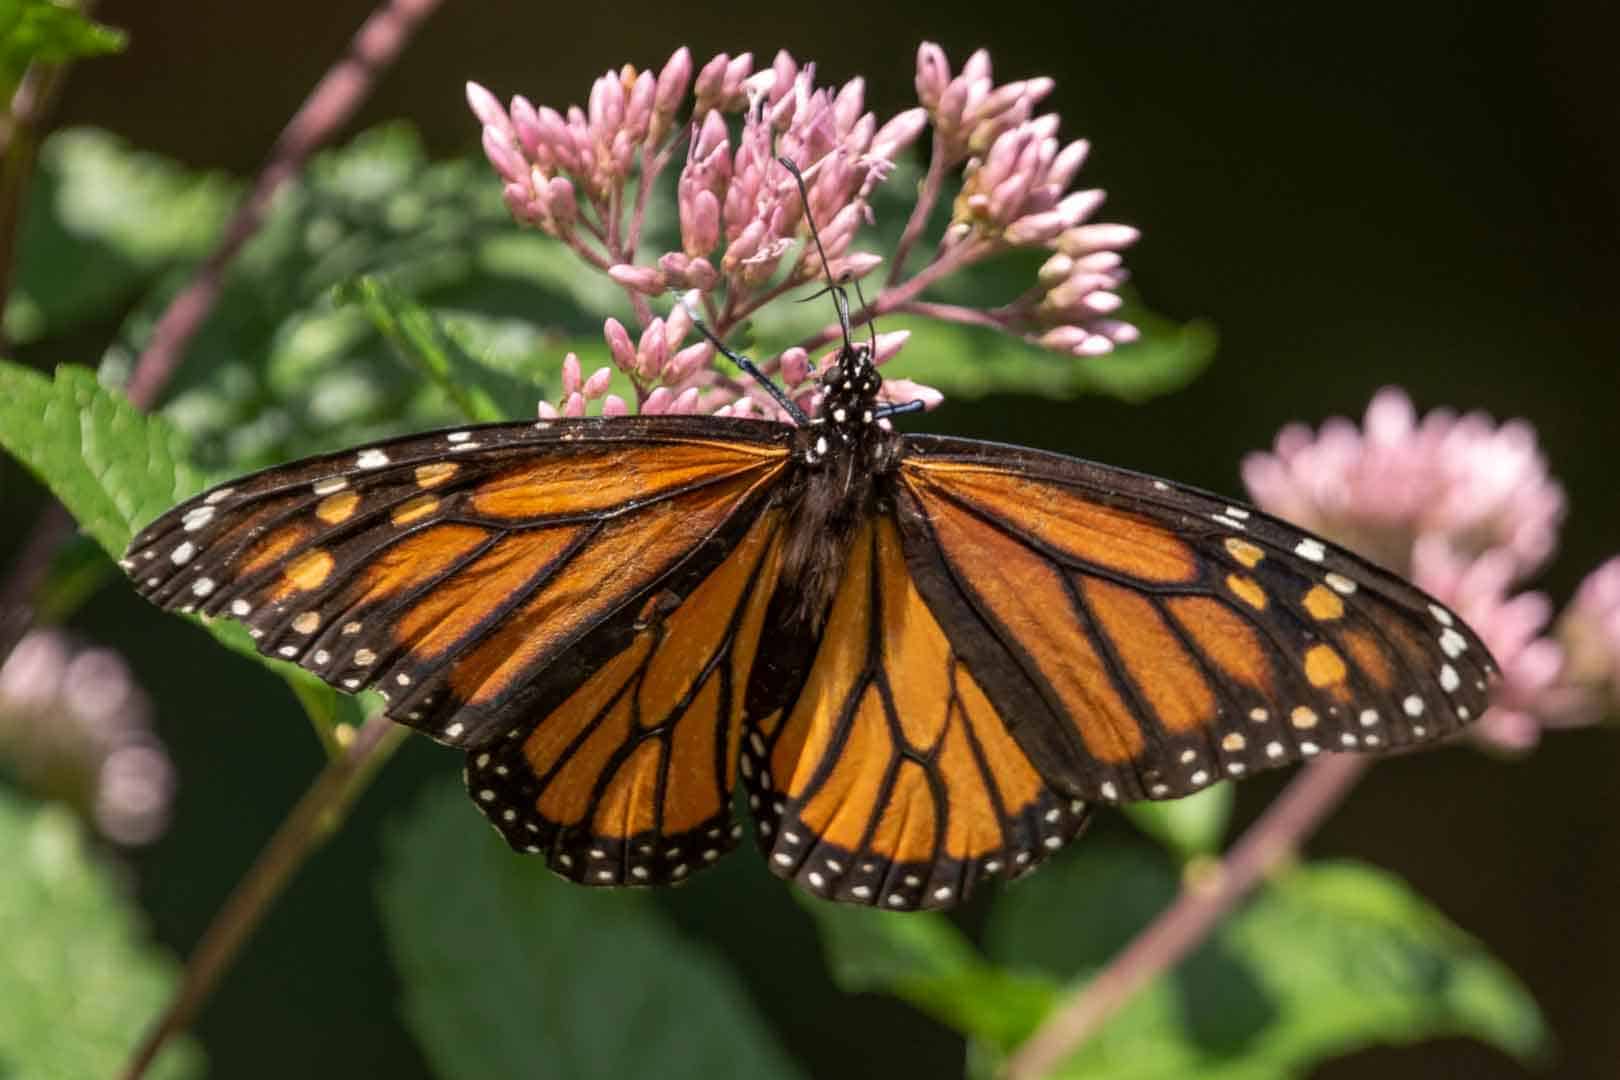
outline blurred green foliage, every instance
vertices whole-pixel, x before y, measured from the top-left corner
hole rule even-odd
[[[1348,861],[1295,866],[1277,875],[1177,968],[1139,994],[1056,1074],[1074,1080],[1171,1080],[1192,1076],[1225,1080],[1278,1080],[1299,1074],[1317,1061],[1363,1046],[1450,1035],[1470,1035],[1532,1062],[1545,1054],[1547,1036],[1535,1004],[1510,972],[1396,878],[1374,868]],[[847,989],[893,992],[969,1037],[971,1073],[989,1077],[1007,1052],[1033,1032],[1057,997],[1100,969],[1175,897],[1179,883],[1172,863],[1146,849],[1095,842],[1083,845],[997,899],[980,953],[945,917],[856,910],[807,900],[822,932],[831,970]]]
[[[1183,860],[1219,853],[1223,845],[1234,801],[1235,789],[1231,782],[1223,782],[1181,799],[1161,801],[1147,801],[1122,805],[1121,810],[1140,830]]]
[[[803,1075],[775,1042],[735,976],[703,943],[684,939],[644,893],[583,889],[552,876],[539,859],[518,858],[482,825],[459,788],[438,786],[402,821],[391,839],[378,896],[391,951],[405,982],[405,1019],[441,1077],[657,1077],[679,1080],[722,1076],[791,1078]]]
[[[32,805],[0,787],[0,851],[6,852],[6,867],[0,881],[0,1003],[0,1076],[46,1080],[112,1076],[176,985],[177,964],[147,943],[141,920],[107,868],[99,865],[76,818],[64,808]],[[194,1042],[181,1039],[160,1056],[149,1076],[168,1078],[202,1075],[202,1056]]]
[[[0,0],[0,99],[8,102],[31,63],[55,64],[79,58],[118,52],[124,47],[125,37],[120,31],[94,22],[70,6],[53,0]]]
[[[3,325],[7,339],[19,345],[65,336],[86,325],[115,320],[166,276],[202,257],[213,244],[238,194],[239,184],[218,174],[189,171],[161,156],[140,152],[110,134],[89,128],[55,132],[42,146],[29,190],[28,211],[21,221],[15,284],[6,304]]]

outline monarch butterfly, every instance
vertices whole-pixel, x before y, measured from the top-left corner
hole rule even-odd
[[[243,620],[263,653],[295,662],[343,690],[378,689],[392,718],[466,752],[469,794],[509,843],[583,885],[677,883],[736,845],[730,800],[739,775],[771,870],[824,897],[894,909],[950,907],[985,879],[1024,873],[1081,832],[1093,803],[1168,798],[1329,749],[1392,750],[1441,738],[1483,710],[1493,666],[1485,646],[1454,614],[1393,574],[1260,512],[1167,481],[1034,449],[886,430],[868,345],[846,343],[829,375],[821,414],[803,425],[707,416],[554,419],[431,433],[307,459],[217,487],[166,512],[135,538],[122,565],[161,607]]]
[[[952,907],[983,881],[1024,874],[1083,830],[1094,803],[1169,798],[1330,749],[1395,750],[1445,737],[1484,709],[1494,666],[1484,644],[1449,610],[1387,571],[1256,510],[1152,477],[1038,450],[934,435],[897,435],[885,421],[918,405],[882,405],[872,344],[852,343],[843,289],[830,284],[845,338],[812,419],[745,358],[710,340],[767,388],[795,423],[693,415],[552,419],[435,432],[329,454],[256,473],[179,504],[138,534],[121,565],[161,608],[241,619],[263,653],[297,663],[343,691],[378,690],[392,719],[466,752],[468,794],[510,845],[581,885],[678,883],[734,847],[743,833],[730,808],[739,777],[770,869],[822,897],[897,910]]]

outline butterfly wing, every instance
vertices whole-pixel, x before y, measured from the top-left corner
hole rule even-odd
[[[387,716],[468,751],[468,784],[475,801],[516,849],[548,852],[555,870],[596,885],[677,879],[735,843],[728,810],[741,725],[740,674],[752,660],[780,526],[765,504],[790,465],[791,428],[759,422],[696,417],[494,425],[418,436],[271,469],[206,493],[167,512],[135,538],[124,562],[141,592],[165,608],[239,618],[265,654],[297,663],[348,692],[373,686],[387,698]]]
[[[1400,748],[1445,737],[1484,710],[1494,666],[1484,645],[1454,614],[1393,574],[1277,519],[1197,491],[1126,471],[1027,449],[934,436],[908,436],[895,497],[907,560],[928,607],[993,702],[1012,719],[1012,732],[1046,778],[1073,797],[1109,801],[1182,796],[1217,780],[1310,757],[1323,750]]]
[[[743,725],[743,688],[761,647],[766,606],[779,571],[782,535],[779,511],[760,513],[725,558],[683,597],[661,591],[649,599],[628,646],[608,659],[533,725],[469,755],[467,786],[475,801],[515,850],[548,854],[548,865],[563,875],[586,885],[648,885],[679,882],[732,848],[741,834],[730,813]]]
[[[830,608],[818,627],[792,631],[793,583],[784,581],[766,621],[781,631],[756,666],[747,696],[748,728],[740,769],[771,870],[823,897],[899,910],[950,907],[968,896],[978,880],[1024,872],[1079,833],[1087,818],[1086,804],[1052,791],[1009,732],[1009,723],[954,650],[915,585],[894,520],[885,514],[867,521],[855,534]]]

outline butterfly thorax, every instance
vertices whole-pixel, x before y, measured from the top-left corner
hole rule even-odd
[[[793,520],[787,535],[793,538],[785,555],[784,580],[799,582],[801,618],[818,624],[828,607],[847,558],[851,538],[861,525],[882,509],[888,492],[888,478],[897,469],[900,440],[876,415],[882,381],[871,361],[871,348],[865,344],[850,344],[840,351],[837,362],[822,379],[823,395],[816,417],[798,430],[794,453],[799,475],[787,489],[782,504]]]
[[[876,454],[888,454],[889,433],[876,417],[877,397],[883,381],[870,360],[871,348],[864,344],[847,344],[840,352],[835,364],[822,378],[822,399],[816,416],[804,429],[799,448],[800,459],[807,465],[836,464],[840,458],[866,458]]]

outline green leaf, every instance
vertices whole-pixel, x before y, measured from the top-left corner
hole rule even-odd
[[[1045,863],[1037,874],[1004,890],[991,910],[985,933],[985,951],[994,962],[1017,969],[1036,971],[1063,981],[1104,965],[1173,899],[1179,887],[1179,869],[1165,851],[1151,845],[1118,843],[1095,837]]]
[[[480,383],[484,372],[467,355],[433,315],[385,281],[370,275],[364,275],[337,289],[338,303],[357,305],[400,356],[439,387],[466,419],[476,422],[501,420],[504,414],[490,389]]]
[[[998,968],[986,962],[969,940],[945,916],[930,912],[886,912],[796,896],[816,922],[831,976],[840,987],[850,993],[882,991],[899,997],[948,1026],[1003,1049],[1012,1048],[1053,1004],[1060,990],[1055,980]]]
[[[1447,1036],[1474,1037],[1530,1062],[1546,1051],[1547,1034],[1535,1005],[1518,981],[1482,947],[1394,877],[1351,861],[1298,866],[1273,880],[1173,972],[1147,987],[1054,1075],[1081,1080],[1155,1080],[1191,1076],[1219,1080],[1255,1080],[1298,1075],[1318,1062],[1361,1047]],[[1088,925],[1100,910],[1138,904],[1124,922],[1144,922],[1171,899],[1163,878],[1114,854],[1108,872],[1122,876],[1127,896],[1111,896],[1118,885],[1084,860],[1072,860],[1008,897],[995,912],[988,939],[992,955],[1084,977],[1101,966],[1136,929],[1118,922],[1102,931]]]
[[[453,384],[476,387],[477,409],[504,417],[531,417],[545,384],[554,385],[562,351],[546,344],[561,333],[580,334],[600,325],[600,316],[583,313],[573,297],[590,279],[555,242],[518,232],[485,165],[468,160],[431,163],[411,130],[395,125],[364,133],[345,146],[323,152],[281,192],[267,220],[226,276],[219,302],[189,348],[164,411],[192,439],[200,460],[214,468],[242,471],[356,443],[467,421],[439,378],[401,378],[399,345],[415,333],[405,303],[430,314],[436,327],[426,338],[447,354]],[[138,351],[169,294],[162,290],[150,297],[126,326],[124,352]],[[361,306],[334,304],[334,290],[367,276],[388,296],[374,296],[370,314],[384,316],[381,329]]]
[[[114,559],[120,558],[137,528],[203,486],[203,476],[188,464],[184,441],[165,420],[141,413],[119,394],[102,387],[89,369],[70,365],[58,366],[53,380],[29,369],[0,360],[0,443],[40,478],[85,529]]]
[[[1189,796],[1172,800],[1129,803],[1121,807],[1127,817],[1141,830],[1184,860],[1203,855],[1212,855],[1220,850],[1229,824],[1235,793],[1234,784],[1223,782]]]
[[[124,48],[126,38],[122,32],[89,19],[68,5],[50,0],[0,0],[0,95],[8,102],[30,63],[55,64],[79,58],[118,52]]]
[[[403,983],[405,1019],[437,1074],[449,1079],[498,1076],[705,1078],[716,1076],[795,1077],[803,1074],[779,1048],[734,976],[709,949],[680,935],[643,893],[584,889],[553,877],[538,859],[516,856],[482,824],[462,793],[445,786],[422,801],[390,839],[380,892],[384,929]]]
[[[993,394],[1024,394],[1064,400],[1088,393],[1106,393],[1134,403],[1183,388],[1201,373],[1213,359],[1216,339],[1211,325],[1197,320],[1180,326],[1137,309],[1128,315],[1144,332],[1141,340],[1104,357],[1076,358],[1046,350],[1000,331],[945,323],[910,315],[882,319],[881,330],[909,329],[913,335],[898,358],[884,368],[885,376],[911,378],[940,389],[947,397],[978,398]]]
[[[177,984],[178,964],[148,941],[132,904],[117,888],[114,876],[92,858],[80,823],[64,808],[31,804],[0,787],[0,850],[7,854],[0,887],[0,1002],[0,1076],[40,1078],[114,1076]],[[169,1045],[149,1075],[156,1077],[201,1076],[203,1059],[194,1042],[184,1039]]]
[[[12,341],[23,344],[73,331],[89,320],[115,316],[152,286],[160,275],[202,257],[213,243],[237,196],[238,186],[217,173],[191,173],[169,159],[135,149],[109,133],[81,128],[55,132],[43,144],[19,234],[17,282],[5,311],[5,332]]]

